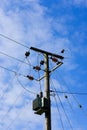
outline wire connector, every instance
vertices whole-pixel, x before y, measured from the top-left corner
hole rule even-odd
[[[44,60],[41,60],[40,63],[40,65],[44,65]]]
[[[52,61],[56,63],[57,61],[58,63],[58,59],[54,57],[51,57]]]
[[[25,54],[26,58],[30,55],[30,52],[28,50]]]
[[[64,53],[66,51],[63,49],[62,48],[61,53]]]
[[[34,77],[32,76],[27,75],[27,78],[30,80],[34,80]]]
[[[41,70],[40,66],[34,66],[33,69],[40,71]]]

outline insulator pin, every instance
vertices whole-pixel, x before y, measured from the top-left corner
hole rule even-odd
[[[58,59],[57,58],[53,58],[52,56],[51,60],[52,58],[52,61],[56,63],[57,61],[58,63]]]
[[[27,78],[30,80],[34,80],[34,77],[32,76],[27,75]]]
[[[82,108],[82,105],[79,105],[80,108]]]
[[[41,70],[40,66],[34,66],[33,69],[35,69],[39,71]]]
[[[44,60],[41,60],[40,65],[43,65],[44,64]]]
[[[68,97],[66,94],[65,96],[66,100]]]
[[[64,53],[65,52],[64,48],[62,51],[61,49],[61,53]]]
[[[30,55],[30,52],[28,50],[25,54],[26,58]]]

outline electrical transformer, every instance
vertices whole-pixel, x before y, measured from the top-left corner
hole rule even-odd
[[[47,112],[48,104],[48,99],[44,97],[37,97],[33,102],[33,110],[36,112],[34,113],[40,115],[43,114],[46,110]]]
[[[33,101],[33,110],[36,111],[41,108],[41,99],[42,98],[38,97]]]

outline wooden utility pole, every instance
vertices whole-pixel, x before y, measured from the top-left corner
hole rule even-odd
[[[57,59],[63,60],[64,58],[64,57],[53,53],[42,50],[37,48],[32,47],[29,49],[31,49],[40,53],[44,54],[44,58],[45,70],[45,75],[38,80],[43,80],[41,79],[45,78],[45,98],[46,98],[48,102],[48,106],[47,107],[45,112],[44,110],[45,116],[45,130],[51,130],[51,108],[50,93],[50,73],[54,71],[56,69],[63,64],[63,62],[59,62],[58,60],[58,62],[56,66],[57,67],[55,67],[51,70],[49,70],[49,56],[52,57],[59,58]],[[36,114],[40,113],[39,114],[41,115],[41,111],[44,109],[40,108],[39,112],[37,112],[37,110],[36,109]]]
[[[48,100],[48,108],[46,112],[45,113],[45,130],[51,130],[51,108],[50,95],[50,78],[49,71],[50,73],[49,68],[49,61],[48,54],[44,54],[45,59],[44,57],[45,61],[45,96]]]

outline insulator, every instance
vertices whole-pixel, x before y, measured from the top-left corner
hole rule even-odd
[[[44,60],[41,60],[40,64],[43,65],[44,64]]]
[[[34,69],[36,69],[35,65],[33,68]]]
[[[34,80],[34,77],[32,76],[27,75],[27,78],[30,80]]]
[[[68,98],[67,94],[66,96],[65,94],[65,98]]]
[[[64,53],[65,52],[64,48],[62,51],[61,49],[61,53]]]
[[[30,54],[30,52],[29,51],[25,53],[26,59]]]
[[[58,59],[57,58],[53,58],[52,56],[51,60],[52,58],[52,61],[56,63],[57,61],[58,63]]]
[[[79,105],[80,108],[82,108],[82,105]]]
[[[40,66],[36,66],[32,68],[35,69],[39,71],[41,70]]]

